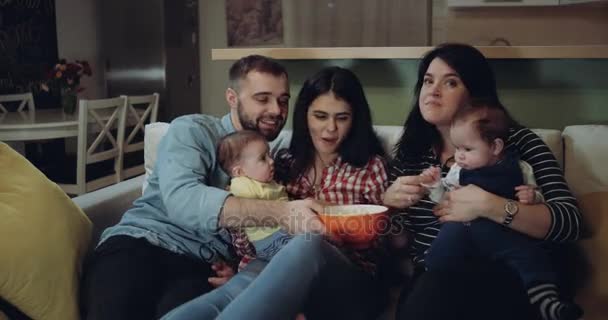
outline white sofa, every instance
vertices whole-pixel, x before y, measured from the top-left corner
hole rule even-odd
[[[563,130],[537,129],[533,130],[549,145],[565,172],[566,177],[573,192],[578,199],[589,228],[589,235],[579,243],[585,254],[587,268],[583,271],[588,277],[587,282],[581,284],[582,288],[577,294],[577,300],[585,308],[585,319],[605,319],[608,314],[608,170],[604,166],[608,165],[608,126],[602,125],[569,126]],[[145,182],[145,176],[143,175],[115,185],[80,196],[73,199],[87,214],[94,223],[94,244],[103,229],[116,223],[136,198],[140,196]],[[149,173],[156,157],[156,146],[166,131],[168,123],[154,123],[146,126],[145,141],[145,152],[146,172]],[[401,134],[402,126],[376,126],[376,130],[380,136],[384,147],[389,153]],[[284,130],[274,143],[274,148],[287,146],[291,135],[290,130]]]

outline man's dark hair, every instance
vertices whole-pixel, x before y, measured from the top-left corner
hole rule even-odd
[[[231,67],[229,71],[229,87],[237,91],[239,88],[239,81],[245,78],[248,73],[252,71],[258,71],[258,72],[271,74],[278,77],[283,76],[288,77],[286,69],[277,61],[275,59],[259,55],[249,55],[237,60]]]

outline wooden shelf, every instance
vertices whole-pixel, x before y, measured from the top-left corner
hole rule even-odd
[[[242,48],[212,49],[212,60],[235,60],[250,54],[259,54],[282,60],[305,60],[328,59],[418,59],[426,52],[432,49],[432,47],[350,47],[284,48]],[[608,45],[593,45],[591,46],[480,46],[478,47],[489,59],[601,59],[608,58]]]

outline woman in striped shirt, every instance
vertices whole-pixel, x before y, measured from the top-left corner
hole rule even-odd
[[[473,99],[482,98],[499,103],[494,75],[485,57],[472,46],[457,44],[444,44],[427,53],[420,63],[415,91],[416,97],[415,104],[406,121],[404,133],[396,147],[394,160],[389,164],[389,180],[391,184],[384,196],[384,203],[396,209],[394,220],[397,226],[406,229],[412,236],[410,249],[416,269],[413,285],[409,292],[403,292],[398,307],[398,319],[532,319],[538,318],[537,311],[528,303],[542,301],[547,313],[552,313],[551,302],[557,298],[556,287],[543,286],[524,288],[515,273],[499,262],[472,258],[467,272],[452,272],[441,270],[424,270],[425,256],[440,230],[442,222],[451,221],[466,222],[482,217],[502,225],[506,218],[511,222],[508,227],[529,237],[544,240],[542,244],[549,245],[579,239],[581,219],[576,200],[570,192],[556,159],[542,140],[530,130],[520,125],[513,125],[506,145],[532,166],[534,174],[546,202],[542,204],[518,204],[515,208],[505,199],[471,184],[450,193],[439,205],[429,199],[422,184],[430,182],[421,172],[430,166],[440,166],[444,177],[452,164],[455,151],[449,139],[449,129],[455,113]]]

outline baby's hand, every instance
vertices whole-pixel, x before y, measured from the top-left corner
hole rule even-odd
[[[212,264],[212,270],[215,271],[216,275],[215,277],[208,277],[208,281],[212,286],[216,288],[222,286],[227,282],[233,277],[235,273],[234,269],[224,262],[220,261]]]
[[[432,179],[432,183],[428,183],[425,185],[431,186],[441,180],[441,169],[435,165],[424,170],[419,176],[428,177]]]
[[[523,185],[515,187],[516,193],[516,197],[521,203],[526,204],[533,204],[537,202],[536,195],[536,187],[531,185]]]

